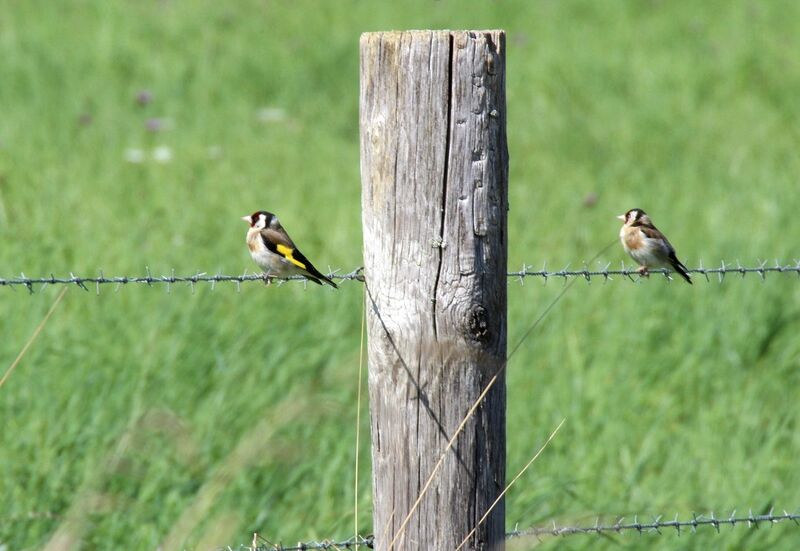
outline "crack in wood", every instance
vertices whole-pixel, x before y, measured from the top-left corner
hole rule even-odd
[[[451,152],[451,127],[453,111],[453,86],[454,38],[452,32],[449,37],[448,66],[448,87],[446,100],[447,102],[447,112],[442,188],[442,204],[440,213],[441,219],[439,235],[439,240],[441,244],[438,249],[439,258],[436,276],[434,283],[432,300],[433,304],[432,313],[432,320],[434,336],[438,341],[437,314],[437,304],[438,290],[441,274],[444,254],[443,249],[444,245],[445,217],[447,203],[448,181],[449,159]]]

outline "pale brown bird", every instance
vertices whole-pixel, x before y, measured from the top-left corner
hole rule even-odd
[[[687,269],[678,259],[674,248],[663,234],[655,227],[647,214],[642,209],[634,208],[617,217],[624,222],[619,235],[624,249],[640,266],[638,272],[647,277],[649,268],[656,268],[660,267],[671,268],[681,275],[688,283],[693,284]]]

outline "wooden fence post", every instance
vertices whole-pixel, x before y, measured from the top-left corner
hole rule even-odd
[[[507,189],[508,159],[505,129],[505,33],[496,31],[428,31],[367,33],[361,36],[360,95],[361,163],[365,272],[367,289],[369,382],[372,442],[375,549],[416,549],[454,551],[503,489],[505,478],[505,381],[502,374],[458,436],[418,507],[412,512],[413,505],[450,439],[488,382],[504,365],[506,354]],[[505,510],[502,501],[462,549],[504,549]]]

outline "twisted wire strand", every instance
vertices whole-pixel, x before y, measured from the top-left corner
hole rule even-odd
[[[602,278],[604,282],[613,281],[614,276],[621,276],[635,282],[643,277],[636,268],[625,267],[624,262],[620,269],[611,269],[611,263],[607,263],[602,269],[592,270],[585,266],[581,269],[569,269],[569,265],[563,269],[547,271],[545,264],[541,270],[532,270],[530,266],[524,264],[520,271],[507,273],[508,278],[516,277],[521,280],[528,277],[537,277],[542,278],[546,281],[551,278],[564,278],[581,277],[589,281],[595,278]],[[721,284],[727,274],[739,275],[743,278],[749,274],[758,274],[762,281],[766,280],[766,276],[771,273],[800,275],[800,260],[796,260],[792,263],[785,263],[775,260],[773,265],[769,265],[767,261],[760,261],[757,266],[743,267],[738,260],[735,264],[722,261],[718,267],[704,267],[702,261],[698,267],[685,270],[690,274],[701,274],[709,283],[714,275]],[[651,269],[648,273],[662,275],[668,279],[672,279],[672,271],[665,269]]]
[[[595,534],[636,532],[640,534],[648,534],[663,535],[664,531],[674,531],[678,535],[685,533],[696,533],[698,528],[709,527],[721,534],[721,527],[741,525],[757,529],[766,524],[772,526],[776,524],[790,522],[800,526],[800,512],[792,513],[785,510],[780,514],[771,509],[767,514],[754,514],[752,509],[745,515],[737,515],[735,510],[727,516],[716,516],[713,511],[705,515],[693,514],[686,520],[679,520],[677,513],[672,520],[662,520],[663,516],[659,515],[648,521],[639,521],[640,515],[634,515],[633,520],[625,523],[625,517],[620,517],[612,524],[602,524],[599,517],[593,525],[585,526],[558,526],[554,521],[552,526],[536,527],[520,530],[516,528],[506,534],[506,539],[549,536],[563,537],[580,534]],[[243,545],[235,549],[239,551],[289,551],[355,549],[359,547],[374,548],[374,536],[355,536],[345,540],[332,540],[310,541],[287,546],[260,538],[264,543],[247,547]],[[233,547],[227,547],[227,551],[234,551]]]
[[[71,272],[69,277],[57,277],[53,274],[48,277],[28,277],[23,273],[20,277],[12,278],[0,278],[0,287],[6,286],[12,288],[20,286],[26,287],[30,293],[34,292],[36,285],[40,285],[42,289],[49,285],[75,285],[89,292],[89,286],[94,286],[98,295],[101,285],[115,284],[117,291],[121,286],[130,285],[146,285],[151,287],[157,285],[166,285],[167,291],[171,291],[171,287],[176,284],[188,284],[194,293],[196,284],[203,283],[209,283],[213,291],[217,283],[234,283],[239,291],[241,283],[250,282],[274,283],[281,285],[288,281],[297,281],[308,283],[307,279],[301,276],[279,277],[263,274],[252,274],[230,275],[220,274],[212,275],[202,272],[189,275],[175,275],[174,270],[171,275],[153,276],[148,268],[145,276],[105,276],[102,270],[97,276],[77,276]],[[364,281],[363,268],[358,268],[346,274],[339,274],[335,270],[327,276],[334,280],[343,280]]]
[[[374,546],[374,540],[373,536],[354,536],[347,539],[338,541],[334,540],[328,540],[301,542],[294,545],[285,546],[279,543],[273,543],[258,535],[254,535],[254,541],[253,545],[249,546],[242,545],[237,548],[230,547],[224,548],[228,551],[270,551],[295,551],[356,549],[359,547],[372,549]],[[255,539],[261,539],[264,543],[260,544],[256,544]]]
[[[754,514],[751,508],[747,515],[736,515],[735,509],[730,515],[722,517],[715,516],[713,511],[706,515],[700,515],[693,513],[691,519],[685,520],[679,520],[677,513],[672,520],[663,520],[661,515],[654,517],[649,521],[639,521],[639,515],[635,515],[632,522],[625,522],[625,517],[620,517],[612,524],[601,524],[599,517],[593,526],[557,526],[555,522],[550,527],[534,527],[523,530],[514,530],[506,534],[507,538],[530,536],[538,537],[545,536],[566,536],[578,534],[600,534],[613,532],[618,533],[635,531],[641,534],[648,533],[662,534],[662,529],[673,530],[679,535],[688,529],[691,533],[695,533],[699,527],[711,526],[720,534],[720,527],[727,526],[734,527],[738,524],[746,524],[748,528],[759,528],[761,524],[775,525],[779,523],[792,522],[800,527],[800,513],[791,513],[785,510],[777,515],[773,509],[766,514]]]
[[[117,290],[126,285],[145,285],[150,286],[165,285],[169,293],[173,285],[186,284],[194,291],[199,283],[209,283],[213,291],[216,283],[234,283],[239,291],[242,283],[253,282],[274,282],[279,285],[289,281],[309,282],[302,276],[281,277],[259,274],[226,275],[222,274],[210,275],[204,272],[187,275],[175,275],[174,271],[169,275],[154,276],[147,268],[144,276],[105,276],[102,270],[97,276],[78,276],[71,272],[69,276],[29,277],[23,273],[18,277],[0,278],[0,287],[25,287],[32,294],[38,285],[41,290],[49,285],[75,285],[87,291],[92,285],[99,295],[101,285],[115,285]],[[569,265],[559,270],[548,270],[545,264],[541,270],[535,270],[524,264],[519,271],[511,271],[506,274],[509,280],[517,279],[521,284],[528,278],[538,278],[546,283],[551,279],[582,278],[590,282],[594,279],[602,279],[604,283],[623,277],[636,283],[644,277],[635,268],[622,265],[620,269],[611,269],[610,263],[599,269],[591,269],[586,266],[580,269],[570,269]],[[782,263],[776,260],[773,265],[764,260],[755,266],[742,266],[740,262],[732,263],[721,262],[718,267],[704,267],[702,261],[698,267],[686,270],[690,274],[698,274],[711,283],[713,277],[721,284],[727,275],[737,275],[743,278],[750,274],[757,274],[763,282],[769,274],[794,275],[800,276],[800,259],[790,263]],[[365,282],[363,266],[346,273],[341,273],[336,269],[327,275],[332,280]],[[673,272],[665,269],[652,269],[649,274],[660,275],[671,281]]]

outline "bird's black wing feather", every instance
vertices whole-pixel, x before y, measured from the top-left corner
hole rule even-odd
[[[305,265],[305,269],[312,277],[308,277],[322,286],[321,280],[335,288],[339,288],[333,281],[316,269],[310,261],[296,248],[293,250],[293,257],[300,262]]]
[[[671,249],[669,257],[670,262],[673,267],[689,284],[693,283],[688,273],[688,269],[686,267],[677,257],[673,249],[672,251]]]

